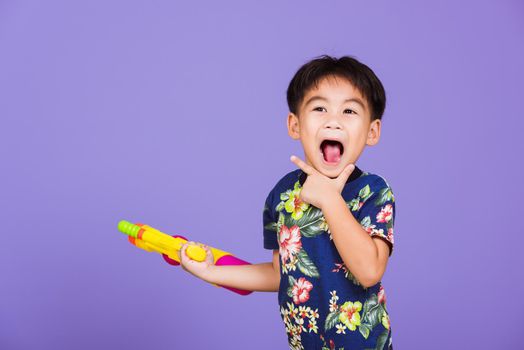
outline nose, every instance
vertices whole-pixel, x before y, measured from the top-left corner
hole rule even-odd
[[[324,126],[325,128],[332,129],[340,129],[342,128],[340,123],[337,117],[335,116],[329,116]]]

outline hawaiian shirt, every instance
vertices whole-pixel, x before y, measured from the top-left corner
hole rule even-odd
[[[386,294],[381,282],[367,288],[363,287],[345,265],[336,248],[328,226],[321,210],[300,200],[299,194],[307,176],[300,168],[282,177],[267,196],[263,212],[263,246],[267,249],[278,249],[280,260],[280,283],[278,297],[281,317],[284,323],[290,348],[307,350],[392,349],[391,324],[386,307]],[[382,177],[355,167],[341,193],[351,213],[370,236],[382,239],[389,245],[391,257],[394,242],[393,231],[395,201],[392,189]]]

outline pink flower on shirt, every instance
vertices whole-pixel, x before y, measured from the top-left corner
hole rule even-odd
[[[390,240],[393,245],[394,241],[393,227],[390,227],[388,230],[388,234],[387,236],[389,240]]]
[[[378,294],[378,302],[381,303],[386,303],[386,296],[385,291],[382,285],[381,284]]]
[[[393,212],[393,208],[391,204],[388,204],[382,208],[381,207],[381,211],[376,215],[377,222],[382,223],[386,223],[390,221],[392,217]]]
[[[313,287],[313,285],[303,277],[300,277],[295,283],[293,286],[292,292],[293,298],[294,303],[297,304],[306,302],[309,298],[309,293]]]
[[[288,260],[291,260],[292,256],[296,255],[302,248],[300,231],[299,226],[295,225],[289,228],[285,225],[281,225],[279,236],[280,245],[279,249],[283,264]]]

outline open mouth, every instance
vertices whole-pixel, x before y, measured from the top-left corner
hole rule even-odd
[[[344,150],[342,143],[338,141],[334,140],[323,140],[320,146],[321,151],[324,159],[328,164],[335,164],[339,163]]]

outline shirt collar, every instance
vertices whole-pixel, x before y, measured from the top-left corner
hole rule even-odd
[[[353,171],[350,175],[346,182],[346,184],[358,178],[363,174],[362,170],[355,165],[355,169]],[[305,172],[300,169],[299,170],[299,180],[300,186],[303,186],[304,182],[306,181],[307,175]]]

